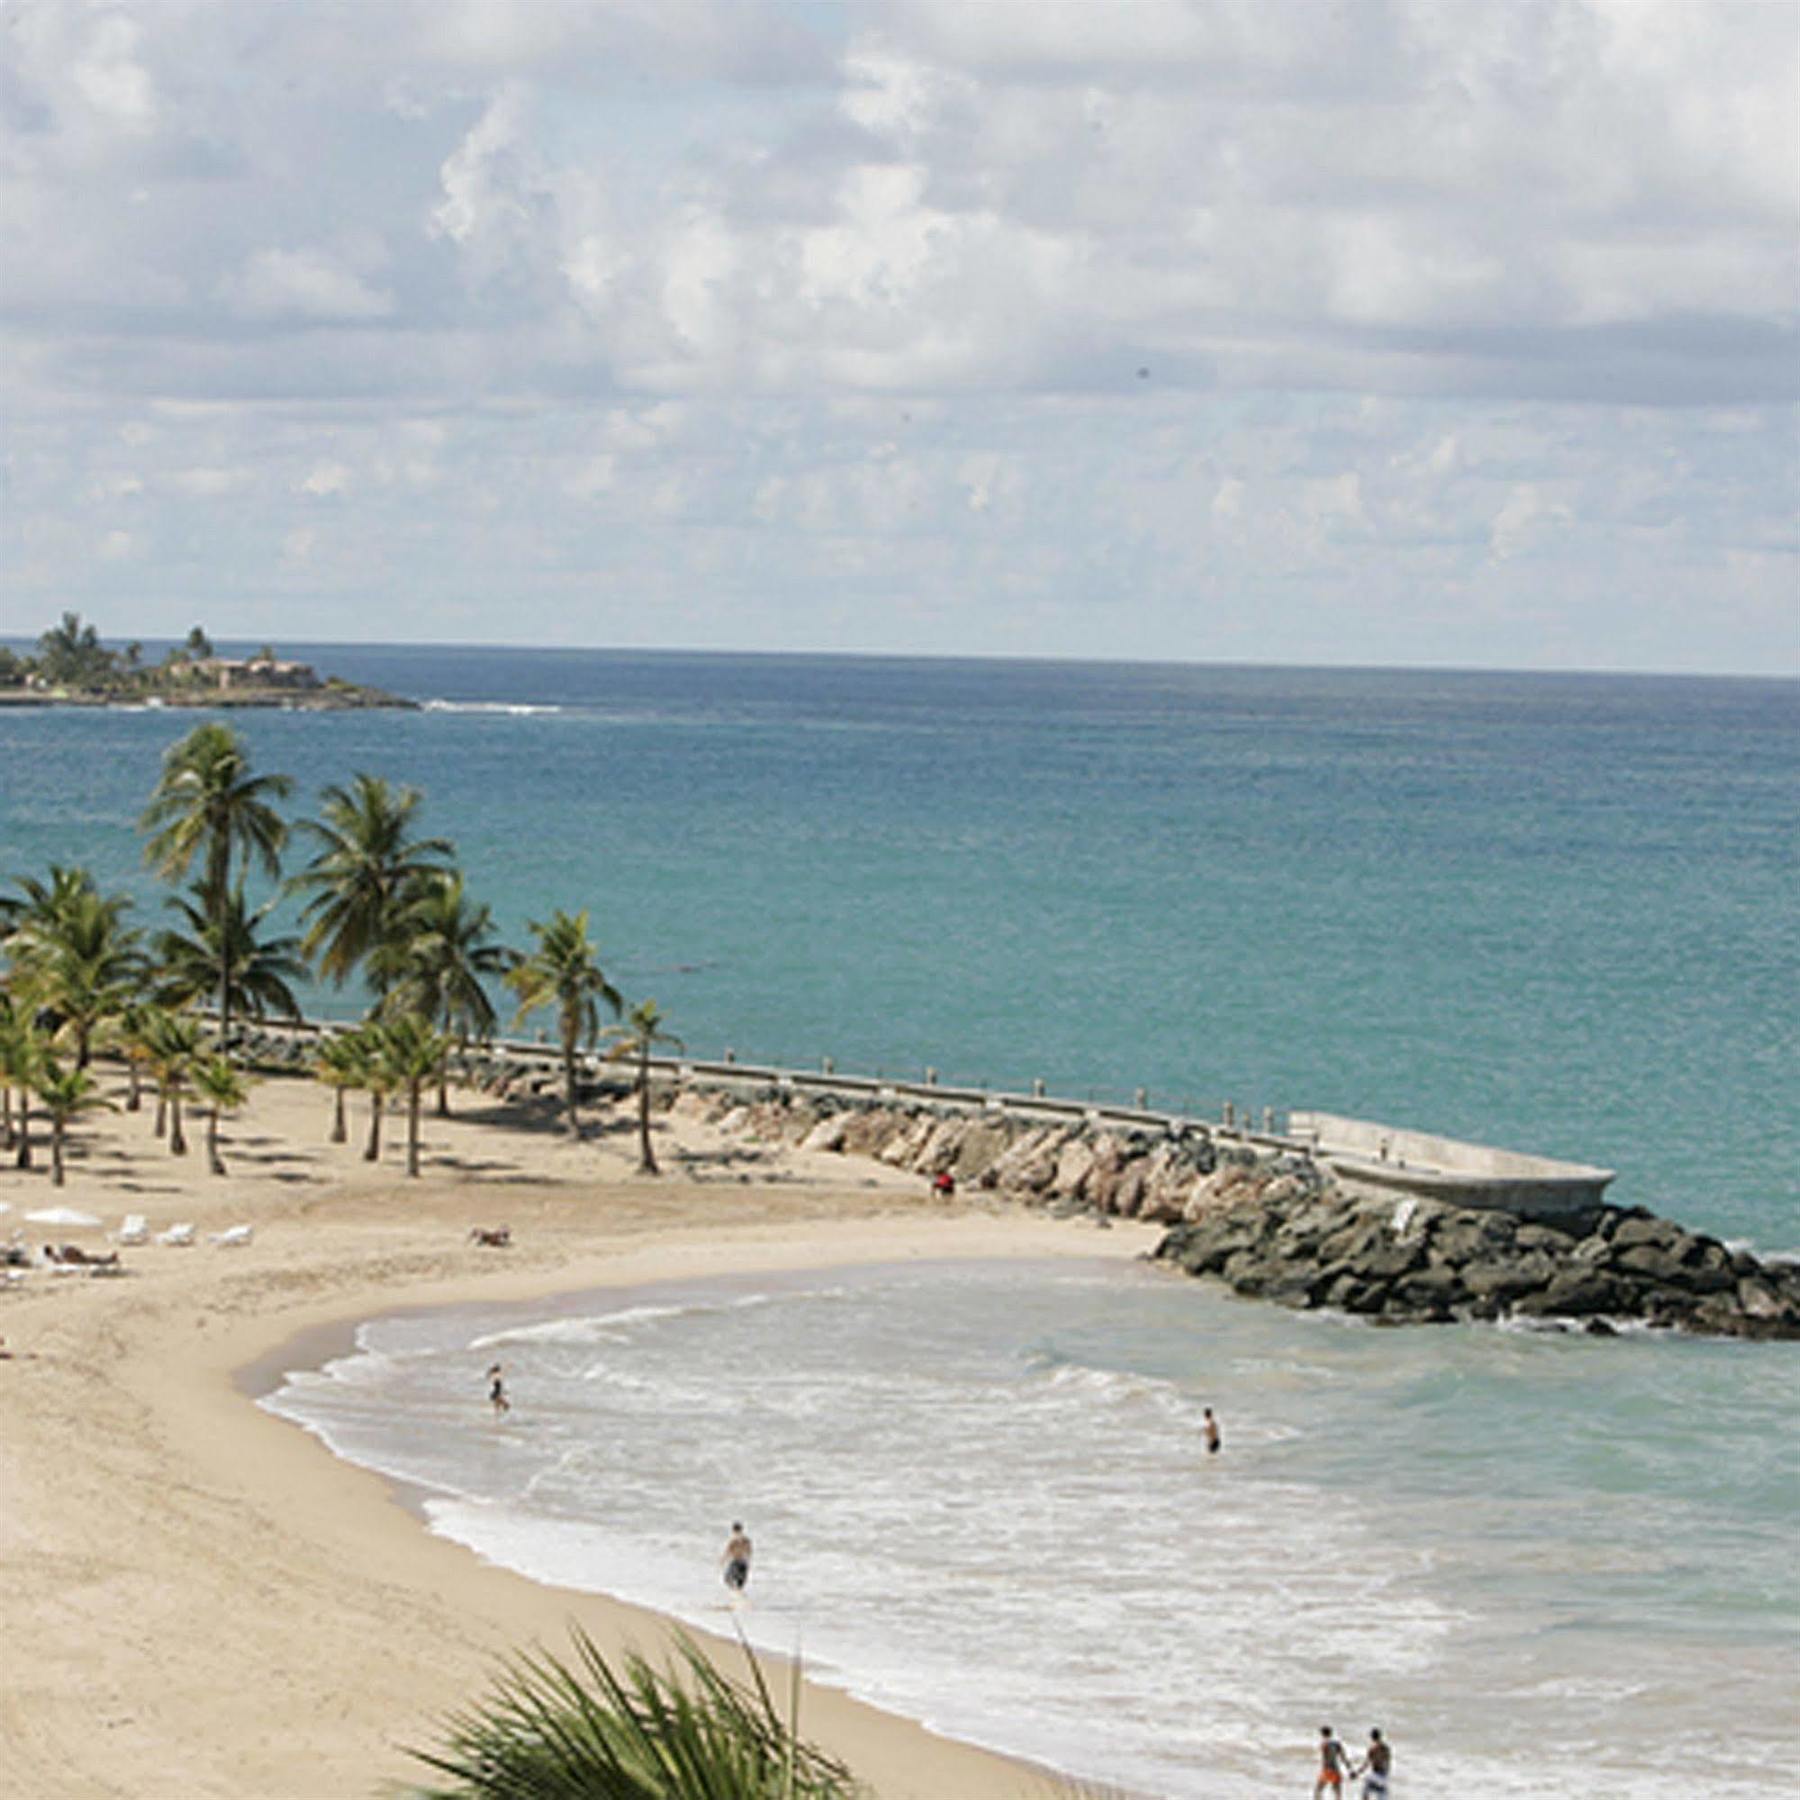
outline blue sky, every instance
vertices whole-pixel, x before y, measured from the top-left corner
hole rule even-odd
[[[1487,0],[1116,0],[885,0],[803,7],[750,0],[228,0],[12,0],[0,15],[0,404],[0,632],[29,635],[69,605],[116,637],[178,635],[199,618],[220,638],[538,643],[1800,673],[1800,13],[1777,1]]]

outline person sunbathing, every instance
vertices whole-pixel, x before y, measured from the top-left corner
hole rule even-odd
[[[60,1246],[44,1244],[44,1256],[49,1263],[66,1266],[101,1267],[116,1267],[121,1263],[117,1250],[102,1254],[87,1253],[78,1245],[66,1243]]]
[[[510,1247],[510,1227],[504,1225],[496,1228],[473,1227],[469,1234],[471,1241],[480,1246],[489,1247]]]

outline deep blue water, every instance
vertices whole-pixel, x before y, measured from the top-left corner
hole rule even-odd
[[[764,1058],[1022,1085],[1040,1075],[1056,1090],[1209,1109],[1222,1100],[1347,1111],[1618,1167],[1616,1194],[1774,1249],[1800,1246],[1800,902],[1800,682],[809,657],[315,646],[301,651],[327,670],[449,705],[420,713],[239,716],[257,765],[294,775],[300,813],[324,784],[367,768],[426,790],[425,828],[454,837],[473,886],[513,935],[552,906],[589,907],[609,971],[632,999],[652,995],[693,1050]],[[164,749],[196,715],[59,710],[0,713],[0,874],[78,860],[158,906],[133,827]]]

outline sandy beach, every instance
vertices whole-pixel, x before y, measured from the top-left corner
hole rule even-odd
[[[196,1244],[126,1248],[121,1279],[32,1271],[0,1296],[0,1633],[7,1672],[0,1699],[8,1791],[33,1800],[115,1795],[145,1800],[338,1800],[420,1775],[405,1748],[435,1742],[437,1721],[482,1693],[500,1654],[535,1644],[559,1648],[577,1622],[603,1647],[663,1655],[670,1628],[655,1615],[602,1597],[547,1588],[500,1570],[427,1531],[391,1488],[255,1406],[252,1395],[286,1368],[317,1360],[364,1318],[403,1309],[734,1272],[921,1258],[1137,1254],[1152,1232],[1092,1228],[928,1195],[921,1180],[872,1163],[743,1145],[689,1121],[659,1130],[660,1180],[637,1176],[630,1122],[607,1111],[578,1145],[543,1116],[456,1094],[453,1120],[426,1119],[423,1178],[403,1176],[403,1118],[390,1119],[381,1163],[360,1159],[366,1109],[357,1106],[347,1146],[328,1144],[329,1097],[308,1081],[266,1080],[225,1132],[226,1177],[208,1175],[197,1118],[189,1157],[175,1160],[152,1136],[149,1112],[94,1115],[74,1132],[66,1187],[53,1189],[43,1142],[35,1171],[0,1176],[0,1231],[105,1250],[104,1232],[25,1224],[26,1212],[60,1204],[118,1221],[142,1213],[153,1231],[192,1220]],[[841,1755],[883,1800],[996,1800],[1051,1791],[1039,1773],[809,1684],[801,1732]],[[470,1227],[511,1226],[509,1249],[473,1245]],[[209,1235],[248,1223],[253,1242],[224,1248]]]

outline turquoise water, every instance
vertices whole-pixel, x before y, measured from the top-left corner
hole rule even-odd
[[[914,1073],[1126,1098],[1141,1084],[1163,1105],[1320,1106],[1617,1167],[1617,1195],[1777,1250],[1800,1245],[1800,905],[1800,682],[566,652],[313,647],[319,665],[438,703],[423,714],[247,715],[238,721],[260,765],[293,774],[306,806],[322,784],[367,768],[425,788],[428,827],[456,838],[470,879],[513,934],[549,905],[588,906],[610,970],[630,996],[653,995],[694,1051]],[[0,712],[0,872],[80,859],[156,904],[132,827],[163,749],[193,720],[164,713]]]
[[[414,783],[511,935],[553,905],[590,907],[610,971],[630,997],[654,996],[694,1051],[907,1073],[1122,1098],[1141,1085],[1166,1106],[1318,1106],[1617,1166],[1617,1195],[1771,1251],[1799,1249],[1800,683],[349,648],[314,652],[322,666],[432,701],[421,713],[240,718],[258,764],[296,777],[299,807],[360,768]],[[799,1636],[846,1686],[965,1734],[1169,1796],[1301,1792],[1317,1722],[1394,1732],[1404,1794],[1749,1795],[1792,1758],[1796,1648],[1794,1346],[1533,1337],[1479,1326],[1395,1333],[1248,1304],[1156,1270],[860,1274],[369,1324],[359,1356],[299,1380],[276,1404],[349,1454],[427,1486],[434,1526],[529,1574],[624,1592],[714,1624],[713,1541],[741,1508],[761,1545],[750,1628],[784,1650]],[[0,711],[0,873],[80,860],[157,908],[133,827],[163,751],[193,720],[160,712]],[[479,1402],[498,1332],[518,1405],[499,1430]],[[1191,1452],[1200,1404],[1227,1420],[1222,1469]]]

